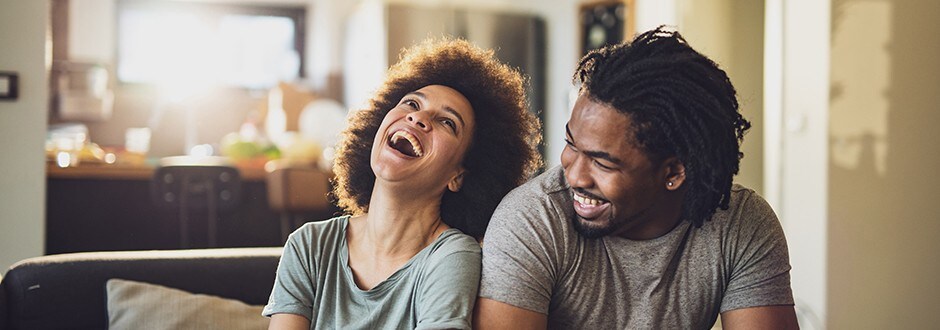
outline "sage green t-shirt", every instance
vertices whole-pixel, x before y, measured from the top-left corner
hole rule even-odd
[[[468,329],[478,290],[481,264],[481,252],[479,244],[472,238],[456,229],[448,229],[388,278],[370,290],[361,290],[355,283],[348,262],[346,232],[349,216],[343,216],[324,221],[307,223],[290,235],[278,266],[275,283],[268,303],[262,312],[266,316],[281,313],[298,314],[311,320],[311,329],[436,329],[445,328]]]

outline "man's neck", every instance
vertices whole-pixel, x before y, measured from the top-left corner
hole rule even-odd
[[[653,206],[635,220],[628,223],[626,227],[611,234],[632,240],[648,240],[657,238],[667,234],[677,227],[682,222],[681,213],[682,215],[683,198],[678,194],[671,193],[664,197],[659,204]]]

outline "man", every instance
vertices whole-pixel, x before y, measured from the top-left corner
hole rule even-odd
[[[768,204],[752,190],[731,183],[738,170],[743,133],[751,126],[739,113],[734,89],[727,76],[716,64],[691,48],[678,33],[661,28],[638,35],[631,43],[606,47],[584,56],[574,77],[582,86],[566,128],[566,147],[561,156],[561,167],[553,168],[507,195],[495,213],[485,236],[481,285],[474,322],[478,328],[708,329],[721,314],[723,328],[796,328],[786,242],[779,222]]]

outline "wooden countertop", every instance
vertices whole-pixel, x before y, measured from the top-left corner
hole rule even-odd
[[[79,166],[62,168],[57,166],[52,162],[46,162],[46,172],[47,178],[62,179],[87,179],[110,180],[151,180],[156,167],[149,165],[123,165],[101,164],[83,164]],[[266,173],[263,168],[238,166],[240,177],[245,181],[263,181],[266,177]]]

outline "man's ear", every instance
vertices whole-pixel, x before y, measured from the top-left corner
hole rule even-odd
[[[686,177],[685,165],[675,157],[669,157],[663,161],[664,185],[667,190],[676,191],[682,186]]]
[[[461,169],[460,171],[447,185],[448,190],[452,191],[453,192],[457,192],[461,189],[462,185],[463,177],[464,179],[465,170]]]

